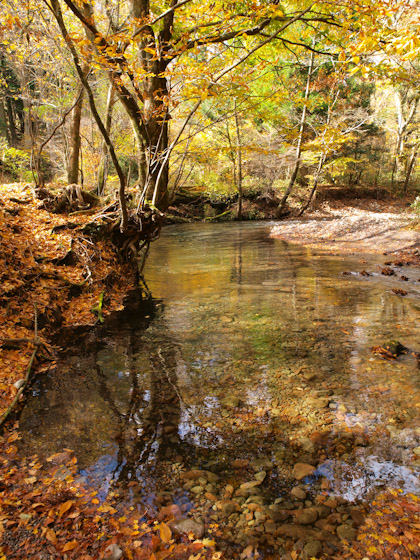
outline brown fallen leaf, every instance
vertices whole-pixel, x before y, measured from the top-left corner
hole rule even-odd
[[[60,517],[65,513],[70,510],[70,509],[74,503],[74,501],[72,500],[68,500],[61,505],[58,512],[59,517]]]
[[[56,545],[57,541],[57,538],[55,533],[53,529],[47,529],[46,533],[46,537],[52,544]]]
[[[72,541],[71,541],[65,544],[62,550],[62,552],[66,552],[75,549],[78,545],[78,544],[76,540]]]
[[[163,522],[159,525],[159,530],[161,539],[166,545],[170,542],[172,535],[171,529],[169,528],[170,527]]]

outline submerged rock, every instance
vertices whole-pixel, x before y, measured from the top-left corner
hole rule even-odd
[[[311,541],[306,544],[303,550],[306,557],[311,559],[313,558],[317,558],[320,554],[322,550],[322,545],[320,541],[314,540],[315,541]]]
[[[340,538],[340,539],[349,541],[350,542],[354,540],[356,536],[356,531],[351,526],[347,524],[344,524],[337,527],[337,533]]]
[[[314,508],[307,508],[309,509],[297,510],[295,513],[296,519],[299,524],[303,525],[307,525],[312,524],[316,522],[318,518],[318,513],[316,509]]]
[[[254,476],[257,481],[263,482],[266,477],[266,473],[265,471],[261,471],[261,472],[255,474]]]
[[[292,489],[290,493],[292,496],[302,501],[306,499],[306,492],[301,488],[297,486]]]
[[[200,523],[190,518],[185,518],[175,523],[172,527],[176,532],[181,533],[187,534],[191,533],[197,538],[201,538],[204,534],[204,526]]]
[[[219,480],[219,476],[209,471],[196,469],[194,470],[188,471],[181,473],[180,478],[184,480],[196,480],[202,478],[211,482],[216,482]]]
[[[307,404],[314,408],[318,410],[321,410],[328,407],[331,400],[327,397],[309,397],[307,400]]]
[[[303,463],[296,463],[293,469],[293,475],[295,479],[299,481],[305,478],[305,477],[313,475],[316,469],[311,465]]]
[[[234,396],[230,396],[225,398],[221,400],[221,402],[223,406],[230,408],[236,408],[240,406],[241,405],[241,401],[238,397]]]

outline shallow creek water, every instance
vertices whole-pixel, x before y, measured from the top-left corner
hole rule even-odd
[[[54,372],[37,381],[21,417],[22,453],[48,456],[69,447],[77,454],[81,476],[103,496],[115,485],[127,488],[125,499],[155,513],[164,505],[175,503],[205,524],[224,521],[229,541],[246,544],[276,530],[266,524],[284,522],[287,516],[270,517],[270,511],[311,506],[314,494],[323,491],[351,503],[370,498],[374,492],[390,486],[419,494],[420,440],[420,373],[416,358],[408,353],[390,362],[372,353],[371,348],[394,338],[413,351],[420,351],[420,283],[409,269],[403,271],[414,276],[403,287],[410,293],[404,298],[391,292],[396,279],[382,277],[377,270],[385,256],[327,256],[268,237],[271,224],[247,224],[170,226],[153,246],[146,268],[146,281],[151,297],[142,301],[131,301],[127,309],[79,339],[62,355]],[[315,476],[297,482],[291,471],[298,461],[316,466]],[[271,510],[261,514],[262,531],[252,507],[242,522],[240,509],[250,499]],[[290,496],[290,490],[298,484],[307,496]],[[215,505],[219,499],[229,499],[233,507]],[[358,274],[365,269],[373,273],[369,278]]]

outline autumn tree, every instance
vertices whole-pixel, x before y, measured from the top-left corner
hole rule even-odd
[[[56,18],[63,14],[63,32],[80,60],[93,56],[93,64],[106,73],[120,101],[131,121],[139,149],[144,155],[145,174],[144,196],[162,210],[168,206],[168,178],[169,160],[174,144],[185,129],[185,125],[204,97],[213,94],[219,84],[251,54],[274,38],[283,34],[298,20],[308,24],[314,21],[330,22],[334,18],[324,10],[314,10],[310,3],[305,7],[290,5],[288,12],[276,1],[259,5],[248,1],[240,5],[221,2],[206,2],[199,7],[192,0],[152,3],[147,0],[134,0],[126,7],[118,29],[111,32],[109,14],[116,10],[116,6],[109,2],[106,7],[99,2],[91,6],[92,16],[87,18],[83,9],[74,0],[63,0],[62,6],[57,0],[48,4]],[[170,140],[169,126],[174,108],[180,97],[177,87],[186,77],[179,72],[187,53],[193,53],[199,61],[195,68],[189,69],[195,92],[185,103],[192,104],[185,113],[185,120]],[[238,37],[246,38],[240,48],[221,59],[225,46]],[[80,23],[87,32],[87,37],[69,31],[68,26],[73,21]]]

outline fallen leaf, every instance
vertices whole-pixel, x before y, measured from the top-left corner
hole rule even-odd
[[[60,506],[58,514],[59,516],[60,517],[70,509],[74,503],[74,501],[73,500],[69,500],[65,502]]]
[[[170,542],[172,535],[171,529],[163,522],[159,525],[159,530],[161,539],[164,543],[168,544]]]
[[[46,537],[51,543],[55,545],[57,542],[57,538],[55,533],[53,529],[47,529],[46,533]]]
[[[75,549],[78,545],[76,539],[65,544],[62,550],[64,552],[66,552]]]

